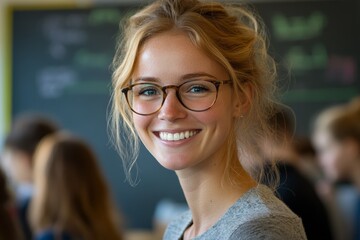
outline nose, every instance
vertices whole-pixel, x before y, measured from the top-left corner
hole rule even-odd
[[[163,104],[160,110],[159,111],[158,117],[163,120],[173,121],[184,118],[187,116],[187,112],[185,108],[182,105],[176,94],[176,90],[174,89],[168,89],[167,91],[167,95]]]

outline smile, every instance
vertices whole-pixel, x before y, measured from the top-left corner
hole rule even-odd
[[[170,141],[176,141],[186,139],[191,137],[197,134],[200,131],[185,131],[183,132],[173,133],[165,132],[161,132],[160,131],[159,136],[161,140]]]

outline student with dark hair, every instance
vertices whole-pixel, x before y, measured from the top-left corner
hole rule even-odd
[[[28,220],[28,207],[34,190],[33,187],[33,155],[38,144],[44,137],[57,131],[58,127],[56,123],[48,117],[41,115],[28,113],[28,114],[21,115],[15,119],[10,131],[5,140],[3,156],[5,164],[7,167],[7,173],[12,183],[15,187],[15,193],[20,222],[26,239],[32,239],[32,232]]]

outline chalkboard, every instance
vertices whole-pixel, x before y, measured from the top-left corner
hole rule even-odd
[[[119,22],[122,17],[132,11],[135,7],[102,8],[98,7],[90,9],[12,9],[13,28],[12,35],[12,114],[13,118],[24,112],[38,112],[45,114],[54,119],[64,128],[86,139],[95,150],[101,161],[101,165],[107,177],[115,199],[124,216],[127,227],[132,228],[151,228],[155,206],[161,199],[168,198],[177,201],[185,201],[177,179],[174,173],[166,170],[159,165],[148,152],[142,148],[139,159],[139,184],[134,188],[126,182],[120,158],[110,144],[107,129],[107,112],[109,108],[111,76],[110,66],[115,50],[115,44],[119,30]]]
[[[359,63],[360,51],[360,2],[356,0],[334,1],[308,1],[268,2],[254,4],[255,8],[266,24],[270,38],[270,46],[271,52],[279,65],[280,87],[284,94],[282,100],[295,110],[297,122],[297,133],[303,135],[310,134],[312,120],[320,111],[329,106],[348,101],[355,96],[360,95]]]
[[[128,228],[151,228],[155,206],[161,199],[168,198],[178,201],[185,201],[175,174],[162,168],[143,147],[138,161],[140,182],[135,188],[129,186],[125,179],[120,158],[111,146],[107,132],[107,114],[110,95],[111,72],[109,68],[114,52],[116,39],[119,31],[119,21],[137,6],[120,6],[116,7],[67,8],[47,9],[43,7],[38,9],[28,9],[12,8],[12,67],[12,115],[14,119],[18,114],[29,111],[45,113],[55,119],[65,128],[85,138],[96,150],[112,189],[117,203],[124,215]],[[360,10],[358,0],[342,0],[344,1],[258,2],[252,4],[263,18],[270,34],[270,50],[281,67],[280,74],[281,86],[285,92],[282,100],[291,106],[295,111],[298,122],[297,131],[304,134],[308,133],[311,120],[320,110],[332,104],[346,101],[360,94],[360,84],[358,71],[360,51],[358,46],[360,25],[359,20]]]

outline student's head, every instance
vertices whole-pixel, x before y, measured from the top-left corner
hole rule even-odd
[[[10,176],[15,183],[32,182],[32,176],[33,154],[38,144],[44,137],[57,131],[58,128],[55,122],[48,117],[34,114],[27,114],[18,116],[15,120],[10,131],[5,140],[4,160],[9,168]]]
[[[334,181],[341,180],[350,180],[354,174],[359,174],[360,160],[360,101],[353,101],[352,103],[331,107],[326,109],[317,116],[314,126],[313,137],[313,141],[316,148],[320,163],[327,177]]]
[[[113,207],[109,190],[106,182],[96,158],[90,147],[82,140],[67,133],[58,133],[47,137],[40,143],[34,158],[34,182],[36,190],[31,207],[31,217],[32,223],[36,231],[40,231],[49,228],[54,228],[60,230],[66,231],[83,239],[119,239],[118,231],[115,222],[116,211]]]
[[[243,7],[231,8],[219,3],[212,3],[194,0],[164,0],[155,2],[132,16],[126,23],[123,34],[123,40],[119,46],[114,61],[113,86],[113,122],[120,154],[123,154],[123,159],[131,159],[129,163],[125,163],[125,167],[129,168],[133,166],[136,155],[129,158],[125,155],[126,149],[138,149],[138,136],[160,164],[169,169],[178,170],[189,166],[181,152],[192,151],[194,158],[199,160],[207,154],[223,154],[225,173],[228,177],[239,162],[231,162],[237,159],[235,155],[239,154],[242,162],[249,170],[260,163],[252,147],[256,145],[257,139],[264,135],[267,122],[267,115],[271,109],[273,100],[275,68],[272,59],[268,56],[264,37],[261,26],[255,16],[248,10]],[[183,149],[179,147],[170,153],[156,147],[156,141],[187,138],[193,136],[203,139],[192,149]],[[124,139],[121,143],[121,136],[132,136],[135,140]],[[122,134],[119,130],[126,130]],[[125,123],[122,127],[119,122]],[[178,94],[174,93],[178,88]]]

